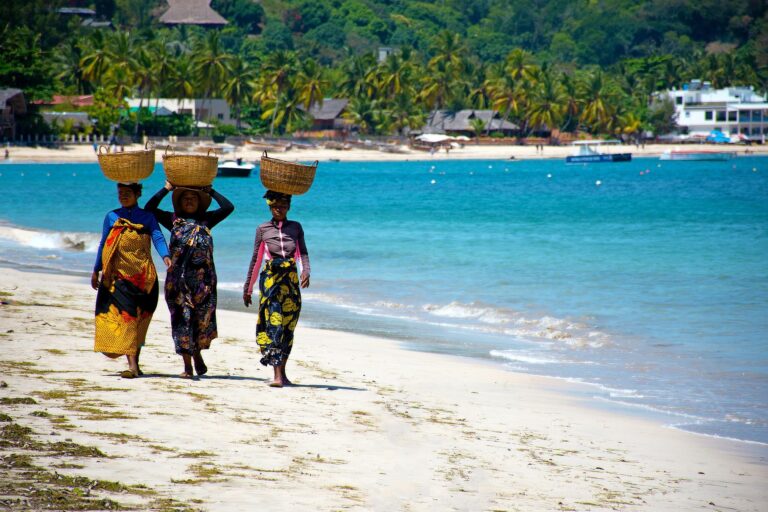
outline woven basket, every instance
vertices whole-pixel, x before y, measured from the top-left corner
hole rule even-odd
[[[104,175],[110,180],[121,183],[136,183],[149,177],[153,173],[155,162],[155,152],[154,148],[150,149],[146,144],[144,150],[136,151],[110,153],[109,148],[105,145],[99,146],[99,151],[97,156],[99,164]]]
[[[186,155],[168,154],[169,146],[163,156],[163,164],[167,180],[172,184],[176,186],[197,187],[203,187],[210,186],[217,173],[218,160],[218,156],[210,156],[213,150],[209,150],[207,155],[196,154],[190,155]]]
[[[311,165],[305,165],[281,160],[268,157],[267,152],[264,150],[260,164],[260,177],[263,185],[269,190],[291,195],[299,195],[308,191],[311,186],[314,179],[318,162],[316,161]]]

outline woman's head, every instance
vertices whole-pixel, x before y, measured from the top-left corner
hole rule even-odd
[[[270,209],[273,219],[279,221],[284,221],[291,206],[291,195],[281,193],[270,190],[268,190],[264,197]]]
[[[179,202],[181,211],[186,214],[192,214],[196,213],[199,207],[200,203],[200,199],[198,194],[196,191],[188,190],[184,190],[181,194],[180,200]]]
[[[136,206],[138,198],[141,196],[143,186],[138,183],[118,183],[117,187],[118,193],[118,199],[122,207],[130,208]]]
[[[172,200],[176,215],[186,217],[194,217],[205,212],[210,204],[211,198],[209,194],[201,190],[185,188],[176,188],[173,193]]]

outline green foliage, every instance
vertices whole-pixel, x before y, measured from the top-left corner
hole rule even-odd
[[[659,135],[673,132],[677,128],[675,108],[673,102],[669,100],[655,102],[649,107],[647,115],[649,127],[654,134]]]
[[[258,34],[260,31],[260,25],[264,20],[265,14],[261,5],[253,0],[212,0],[211,7],[232,23],[249,34]]]
[[[309,126],[307,107],[323,98],[350,98],[346,114],[362,134],[402,133],[420,127],[431,109],[493,109],[521,127],[521,135],[557,128],[564,131],[584,130],[597,134],[635,134],[643,127],[662,132],[674,126],[668,105],[647,107],[654,91],[674,87],[694,78],[710,81],[716,87],[745,84],[768,90],[768,4],[751,0],[409,0],[213,0],[211,6],[231,22],[220,30],[193,26],[161,27],[156,17],[168,6],[166,0],[92,0],[86,4],[117,25],[118,31],[83,29],[79,17],[58,14],[55,9],[72,3],[68,0],[6,0],[13,8],[0,10],[0,86],[22,88],[29,99],[45,98],[54,93],[79,94],[96,93],[96,104],[89,111],[98,132],[108,136],[115,125],[136,136],[140,133],[184,135],[193,123],[189,116],[157,117],[147,112],[119,118],[125,108],[121,98],[224,98],[230,103],[233,118],[244,121],[248,133],[289,133]],[[23,122],[25,133],[43,133],[47,128],[33,112]],[[376,57],[380,46],[394,47],[394,54],[379,63]]]
[[[95,120],[95,129],[96,133],[106,136],[112,134],[112,127],[118,125],[120,118],[120,111],[128,107],[123,100],[109,93],[104,89],[98,89],[94,95],[94,104],[87,109],[90,117]]]
[[[52,69],[47,60],[49,55],[40,47],[41,35],[25,27],[18,27],[12,28],[6,26],[0,28],[0,82],[0,87],[18,88],[23,90],[27,100],[49,98],[55,91],[52,74]]]
[[[181,115],[176,113],[166,116],[156,116],[147,108],[141,110],[139,118],[139,123],[141,131],[149,136],[162,136],[164,137],[169,135],[186,136],[192,135],[194,128],[194,120],[191,115]]]

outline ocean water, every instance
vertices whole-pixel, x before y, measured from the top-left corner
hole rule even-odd
[[[398,338],[410,348],[485,358],[516,371],[554,376],[592,384],[595,398],[645,410],[660,411],[670,425],[701,433],[768,444],[768,158],[746,157],[726,162],[666,162],[641,158],[629,163],[568,165],[561,161],[423,161],[388,163],[321,162],[312,191],[295,199],[289,217],[303,223],[312,260],[312,286],[305,293],[304,324]],[[0,164],[0,263],[60,271],[90,273],[105,212],[118,206],[114,184],[103,178],[96,164],[10,164]],[[236,204],[236,213],[213,230],[222,304],[236,309],[257,225],[269,217],[258,176],[247,179],[217,179],[215,187]],[[145,185],[144,201],[164,183],[160,166]]]

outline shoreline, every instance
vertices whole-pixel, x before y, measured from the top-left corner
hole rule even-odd
[[[564,159],[573,152],[573,146],[545,146],[541,153],[537,152],[535,146],[475,145],[470,143],[449,152],[437,151],[434,155],[402,146],[398,154],[374,149],[364,149],[356,148],[345,150],[318,148],[292,148],[285,152],[272,152],[271,157],[292,161],[310,161],[317,160],[323,162],[337,161],[346,162],[379,161],[383,162],[410,161],[485,160],[503,160],[512,161],[519,160]],[[83,144],[70,144],[58,149],[41,147],[13,146],[9,148],[11,158],[5,163],[69,163],[98,162],[92,146]],[[712,144],[647,144],[643,147],[636,147],[632,145],[620,146],[607,151],[611,153],[631,151],[633,158],[657,157],[667,150],[682,149],[692,149],[704,151],[723,151],[734,152],[739,156],[768,156],[768,146],[752,146]],[[237,156],[248,162],[257,162],[263,151],[249,148],[247,144],[236,148],[234,153],[219,153],[220,160],[233,159]],[[156,152],[156,162],[161,163],[165,145],[158,141]],[[139,144],[125,145],[125,151],[135,151],[142,150],[143,146]],[[198,146],[216,148],[216,144],[212,143]]]
[[[768,496],[762,485],[768,475],[765,450],[755,450],[753,445],[666,427],[643,415],[603,409],[573,383],[513,372],[480,360],[407,350],[394,340],[298,326],[292,377],[300,386],[275,391],[265,387],[269,371],[260,367],[252,336],[254,314],[219,309],[219,336],[206,356],[211,374],[195,382],[176,378],[180,364],[170,341],[167,311],[161,299],[141,358],[147,377],[127,382],[115,376],[125,363],[92,353],[92,291],[82,277],[9,270],[1,286],[0,339],[6,354],[0,364],[3,398],[30,397],[37,403],[3,406],[13,423],[33,429],[33,438],[42,443],[51,429],[75,443],[96,447],[106,458],[32,454],[34,460],[67,475],[84,475],[152,489],[156,500],[173,498],[204,510],[232,510],[258,499],[269,510],[292,508],[375,510],[428,510],[437,508],[541,510],[608,510],[628,506],[635,510],[761,509]],[[100,493],[98,485],[93,494],[141,501],[140,509],[160,508],[138,495]],[[5,446],[0,455],[30,452]]]
[[[324,332],[330,336],[339,333],[376,339],[395,344],[400,351],[460,358],[468,362],[523,376],[528,376],[552,381],[563,387],[562,392],[573,398],[577,397],[589,408],[603,410],[626,416],[634,416],[657,423],[660,427],[674,430],[689,435],[699,436],[703,438],[759,447],[765,451],[766,463],[768,465],[768,443],[749,439],[742,439],[725,435],[688,430],[683,426],[694,424],[698,420],[705,419],[662,410],[648,404],[627,402],[609,399],[609,390],[599,383],[550,374],[531,372],[522,372],[508,367],[504,362],[489,356],[470,355],[459,352],[429,350],[429,344],[408,341],[393,334],[374,333],[336,326],[332,327],[312,326],[307,329]],[[17,271],[22,273],[43,274],[84,280],[85,284],[91,274],[85,271],[66,270],[31,266],[0,260],[0,267]],[[219,292],[218,311],[226,311],[239,315],[253,314],[252,310],[239,305],[240,292],[222,288]],[[164,306],[162,294],[157,308]],[[163,278],[157,275],[162,288]]]

